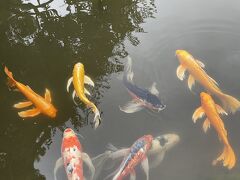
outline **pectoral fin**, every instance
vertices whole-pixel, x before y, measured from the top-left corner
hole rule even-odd
[[[210,127],[210,121],[206,118],[203,124],[203,129],[206,134],[207,131]]]
[[[215,106],[217,110],[217,111],[219,114],[223,114],[228,115],[228,114],[220,105],[216,104],[215,105]]]
[[[204,110],[201,105],[199,108],[197,108],[193,114],[192,119],[195,124],[197,120],[197,119],[202,118],[205,114]]]
[[[51,94],[49,90],[47,88],[45,91],[45,100],[50,103],[51,103]]]
[[[149,167],[148,158],[147,157],[141,162],[141,166],[143,170],[146,175],[146,180],[149,180]]]
[[[91,78],[85,75],[84,78],[84,84],[87,84],[94,87],[94,83],[91,79]]]
[[[29,117],[33,117],[38,115],[39,113],[40,115],[40,110],[36,108],[34,108],[29,110],[23,111],[18,113],[19,116],[23,118]]]
[[[59,168],[64,165],[63,162],[62,158],[60,158],[56,161],[54,169],[54,180],[57,180],[56,174]]]
[[[87,156],[89,155],[85,153],[81,153],[82,157],[81,155],[83,161],[87,166],[89,169],[91,173],[91,175],[89,179],[92,180],[93,180],[95,172],[95,169],[89,156]]]
[[[159,94],[159,92],[156,87],[156,83],[155,81],[149,89],[150,92],[154,95],[158,96]]]
[[[195,59],[195,60],[200,67],[205,68],[205,64],[199,60]]]
[[[136,173],[133,169],[130,174],[130,179],[128,180],[136,180]]]
[[[90,96],[91,96],[91,94],[85,87],[84,89],[84,93]]]
[[[208,77],[212,82],[218,86],[219,85],[213,78],[208,75],[207,74]]]
[[[75,89],[72,94],[72,98],[74,103],[77,105],[76,100],[75,102],[76,93]]]
[[[69,92],[69,88],[71,84],[73,81],[73,77],[72,77],[68,79],[67,86],[67,92]]]
[[[195,84],[195,80],[193,76],[190,74],[188,80],[188,86],[190,90],[192,90],[192,86]]]
[[[183,65],[179,65],[176,72],[177,76],[180,80],[183,80],[185,77],[185,73],[186,69]]]
[[[13,105],[14,108],[23,108],[31,106],[33,103],[31,101],[27,101],[25,102],[20,102],[16,104]]]
[[[122,107],[119,107],[121,111],[122,111],[126,113],[132,113],[137,112],[141,110],[143,109],[141,108],[143,108],[141,104],[133,100],[133,101],[128,102],[127,104]]]

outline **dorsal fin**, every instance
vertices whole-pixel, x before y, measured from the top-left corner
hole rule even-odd
[[[156,87],[156,82],[153,82],[152,86],[149,88],[149,91],[154,95],[158,96],[159,94],[159,92]]]
[[[205,64],[199,60],[195,59],[195,60],[200,67],[205,68]]]

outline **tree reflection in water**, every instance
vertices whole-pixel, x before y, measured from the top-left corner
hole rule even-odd
[[[45,178],[33,166],[34,161],[44,154],[51,144],[51,140],[55,133],[57,127],[63,130],[65,122],[69,119],[73,126],[77,129],[85,123],[88,116],[84,117],[88,110],[81,111],[78,107],[73,108],[73,104],[71,100],[70,95],[66,93],[65,86],[67,79],[71,74],[72,67],[77,61],[81,61],[85,65],[86,73],[92,77],[96,83],[92,99],[96,104],[100,103],[104,91],[109,88],[109,74],[123,70],[119,58],[125,57],[127,53],[123,42],[127,39],[135,46],[140,43],[137,37],[133,36],[133,32],[145,32],[141,26],[145,19],[152,17],[156,9],[154,4],[154,0],[125,0],[117,1],[95,0],[68,0],[64,1],[56,0],[21,0],[15,1],[0,1],[0,44],[1,64],[6,64],[12,70],[19,81],[29,85],[35,90],[42,95],[45,87],[49,87],[52,91],[54,103],[58,108],[59,112],[56,120],[52,121],[42,116],[23,121],[17,117],[16,111],[11,108],[12,104],[24,97],[19,93],[9,92],[6,86],[5,81],[1,78],[0,85],[4,96],[2,100],[5,104],[1,106],[1,110],[2,116],[0,134],[0,167],[1,179],[21,179],[28,180]],[[1,69],[1,76],[4,77]]]

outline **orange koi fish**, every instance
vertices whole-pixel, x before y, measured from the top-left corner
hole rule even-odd
[[[55,118],[56,116],[57,111],[55,107],[51,104],[51,95],[49,90],[47,89],[46,88],[45,94],[45,98],[42,97],[34,92],[29,86],[25,86],[25,85],[21,83],[16,81],[13,77],[12,72],[9,71],[7,67],[4,68],[6,69],[4,69],[7,76],[8,76],[9,84],[11,87],[15,87],[30,101],[20,102],[18,103],[13,105],[13,107],[18,108],[23,108],[28,107],[32,105],[36,106],[35,107],[29,110],[23,111],[18,113],[19,116],[23,118],[36,116],[41,113],[46,115],[52,118]]]
[[[212,98],[209,94],[203,92],[202,91],[200,95],[201,99],[201,106],[194,111],[192,118],[194,122],[194,123],[198,120],[196,119],[202,118],[205,114],[207,117],[203,124],[203,129],[205,133],[209,129],[211,124],[217,132],[218,135],[221,142],[223,143],[224,147],[222,154],[215,160],[213,161],[213,165],[217,164],[217,162],[223,161],[223,166],[228,167],[226,168],[231,169],[235,166],[236,160],[235,154],[228,140],[227,136],[227,132],[224,126],[223,120],[220,118],[219,114],[223,114],[227,115],[226,111],[220,106],[214,102]]]
[[[100,113],[98,109],[95,104],[88,99],[85,94],[89,95],[89,96],[91,95],[89,91],[84,87],[84,84],[87,84],[94,87],[94,83],[91,79],[91,78],[85,75],[84,65],[82,63],[78,63],[74,65],[73,74],[71,78],[70,77],[67,83],[67,90],[69,93],[69,88],[72,82],[73,83],[74,89],[74,90],[72,95],[73,101],[76,96],[89,108],[91,108],[91,109],[95,115],[93,122],[91,122],[93,126],[95,129],[100,125],[101,121]]]
[[[234,113],[240,108],[240,102],[235,98],[229,95],[225,94],[219,89],[218,84],[215,80],[208,75],[203,69],[205,66],[202,62],[196,59],[190,54],[187,51],[183,50],[177,50],[176,52],[176,56],[177,56],[180,63],[180,64],[177,69],[176,74],[177,72],[177,76],[180,80],[184,80],[185,74],[186,69],[189,73],[188,84],[189,89],[191,90],[193,85],[195,84],[195,80],[199,82],[209,93],[214,95],[218,97],[221,101],[225,110]]]

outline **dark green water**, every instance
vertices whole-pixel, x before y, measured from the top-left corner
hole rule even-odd
[[[192,113],[200,104],[198,94],[202,88],[197,85],[192,94],[188,89],[186,83],[177,79],[175,72],[179,64],[175,56],[175,49],[186,49],[205,63],[207,72],[219,82],[221,89],[231,95],[240,98],[239,70],[240,66],[240,2],[236,0],[201,0],[160,0],[156,1],[106,0],[99,1],[95,0],[52,0],[48,1],[36,0],[0,0],[0,61],[2,65],[7,65],[18,81],[28,85],[38,93],[43,95],[46,87],[51,90],[53,103],[58,109],[57,119],[52,120],[42,115],[23,121],[17,114],[17,110],[11,106],[16,103],[25,99],[19,92],[9,91],[6,85],[6,78],[1,65],[0,80],[0,110],[1,116],[0,127],[0,180],[37,180],[43,179],[52,180],[55,162],[60,156],[62,133],[67,126],[84,135],[85,139],[80,139],[84,149],[92,158],[106,150],[106,145],[110,142],[119,147],[130,146],[136,139],[145,134],[157,135],[172,132],[179,134],[181,141],[177,146],[167,153],[162,163],[158,168],[150,170],[150,180],[236,180],[240,178],[239,159],[235,168],[230,171],[218,166],[211,166],[212,160],[216,158],[223,148],[213,128],[205,135],[201,129],[203,120],[194,125],[191,119]],[[118,106],[126,103],[130,98],[120,79],[125,58],[129,54],[133,60],[134,81],[140,86],[148,88],[155,81],[161,97],[168,107],[157,115],[144,110],[133,114],[126,114],[120,111]],[[66,90],[67,79],[71,76],[73,65],[80,60],[85,66],[86,73],[96,82],[96,88],[92,90],[92,99],[102,112],[103,123],[97,130],[93,130],[87,123],[93,116],[80,104],[77,108],[72,101],[71,96]],[[240,117],[239,113],[223,118],[229,135],[229,139],[235,151],[237,158],[240,159]],[[59,180],[66,179],[65,173],[62,168],[58,173]],[[145,179],[141,171],[137,171],[137,179]],[[107,172],[97,179],[103,179]]]

